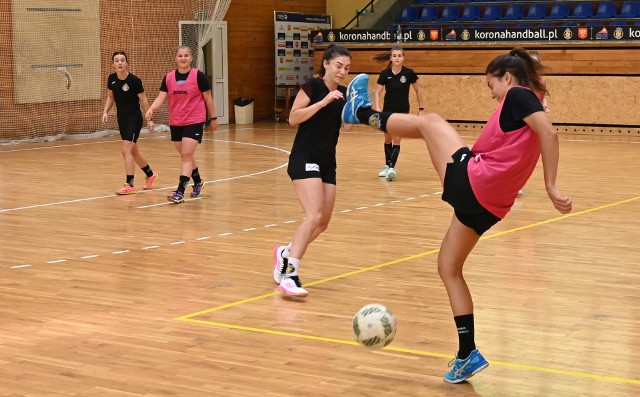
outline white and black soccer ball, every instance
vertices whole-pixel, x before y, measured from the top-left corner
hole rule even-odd
[[[393,315],[384,305],[378,304],[369,304],[362,307],[355,315],[352,322],[353,331],[357,342],[364,346],[371,348],[380,348],[389,345],[394,339],[396,332],[396,321]]]

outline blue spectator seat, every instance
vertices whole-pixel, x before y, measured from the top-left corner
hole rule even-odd
[[[500,19],[502,15],[501,13],[501,9],[500,5],[495,5],[491,4],[493,5],[488,5],[485,7],[485,11],[483,15],[480,19],[483,20],[487,21],[498,20]]]
[[[569,4],[567,3],[559,3],[557,2],[553,4],[553,5],[547,18],[548,19],[565,19],[569,17]]]
[[[556,25],[552,23],[542,23],[537,26],[540,28],[544,28],[553,27]]]
[[[438,19],[438,10],[437,6],[425,6],[422,10],[420,16],[414,21],[419,22],[425,22],[434,21]]]
[[[418,9],[415,7],[405,7],[402,11],[401,15],[397,22],[404,23],[412,22],[416,19],[418,18]]]
[[[507,8],[505,15],[500,19],[505,20],[516,20],[520,19],[524,17],[524,6],[521,4],[510,4]]]
[[[565,22],[560,25],[563,27],[576,27],[580,25],[576,22]]]
[[[620,14],[616,15],[617,18],[634,18],[640,16],[640,2],[634,1],[625,1],[621,7]]]
[[[621,21],[615,21],[611,23],[610,22],[609,26],[626,26],[627,24],[627,22]]]
[[[601,21],[590,21],[586,23],[587,28],[588,27],[599,27],[603,26],[603,22]]]
[[[440,17],[440,21],[454,21],[458,19],[459,17],[459,7],[455,5],[444,6],[442,13]]]
[[[593,17],[593,6],[591,2],[580,2],[575,5],[573,12],[568,18],[575,19],[585,19]]]
[[[616,3],[609,1],[604,2],[600,2],[597,9],[596,13],[594,17],[595,18],[603,19],[615,17],[616,11]]]
[[[531,4],[529,7],[527,14],[523,19],[544,19],[546,16],[546,4]]]
[[[496,24],[492,26],[495,28],[506,28],[510,25],[506,24]]]
[[[480,6],[476,5],[468,5],[464,7],[464,9],[462,15],[460,19],[462,21],[471,21],[478,20],[480,17]]]
[[[527,23],[520,23],[515,25],[516,28],[531,28],[532,26],[531,24]]]

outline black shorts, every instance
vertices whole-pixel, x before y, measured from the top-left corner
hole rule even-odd
[[[480,236],[494,225],[501,220],[482,206],[478,201],[470,185],[468,173],[468,163],[474,156],[469,148],[463,147],[452,155],[453,163],[448,163],[446,169],[442,199],[450,204],[453,208],[457,219],[466,226],[471,228]]]
[[[170,125],[171,137],[171,142],[177,142],[182,141],[183,138],[190,138],[196,140],[201,144],[204,131],[205,122],[200,123],[192,124],[184,126],[176,126]]]
[[[141,114],[127,115],[118,118],[118,125],[120,133],[122,140],[126,141],[137,142],[138,138],[139,138],[141,129],[142,129],[143,121]]]
[[[313,178],[320,178],[325,183],[336,185],[336,169],[337,167],[335,159],[319,162],[314,162],[305,160],[304,156],[291,154],[289,157],[289,161],[287,171],[289,177],[293,180]]]

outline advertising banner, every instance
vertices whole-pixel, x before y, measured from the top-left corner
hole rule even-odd
[[[314,75],[313,51],[310,40],[312,30],[331,29],[331,16],[325,15],[317,15],[277,11],[274,14],[275,40],[275,84],[290,86],[301,84]]]
[[[640,40],[640,26],[604,26],[587,26],[523,28],[508,27],[504,28],[471,28],[473,27],[408,29],[388,30],[315,30],[311,32],[313,43],[389,43],[452,42],[516,42],[603,41]]]

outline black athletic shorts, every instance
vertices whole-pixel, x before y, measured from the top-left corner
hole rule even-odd
[[[320,178],[325,183],[336,185],[336,169],[337,167],[335,159],[333,159],[321,162],[314,162],[305,160],[304,156],[295,154],[291,154],[289,157],[289,161],[287,171],[289,177],[293,180],[313,178]]]
[[[448,163],[446,169],[442,200],[449,203],[453,208],[457,219],[466,226],[471,228],[480,236],[494,225],[501,220],[482,206],[478,201],[470,185],[468,173],[468,163],[474,156],[469,148],[463,147],[452,155],[453,163]]]
[[[190,138],[196,140],[201,144],[204,131],[204,127],[205,123],[204,122],[183,126],[174,126],[170,125],[171,137],[171,142],[177,142],[182,141],[182,138]]]
[[[126,141],[137,142],[143,123],[142,115],[139,112],[138,114],[122,116],[123,117],[118,117],[118,125],[120,133],[122,140]]]

